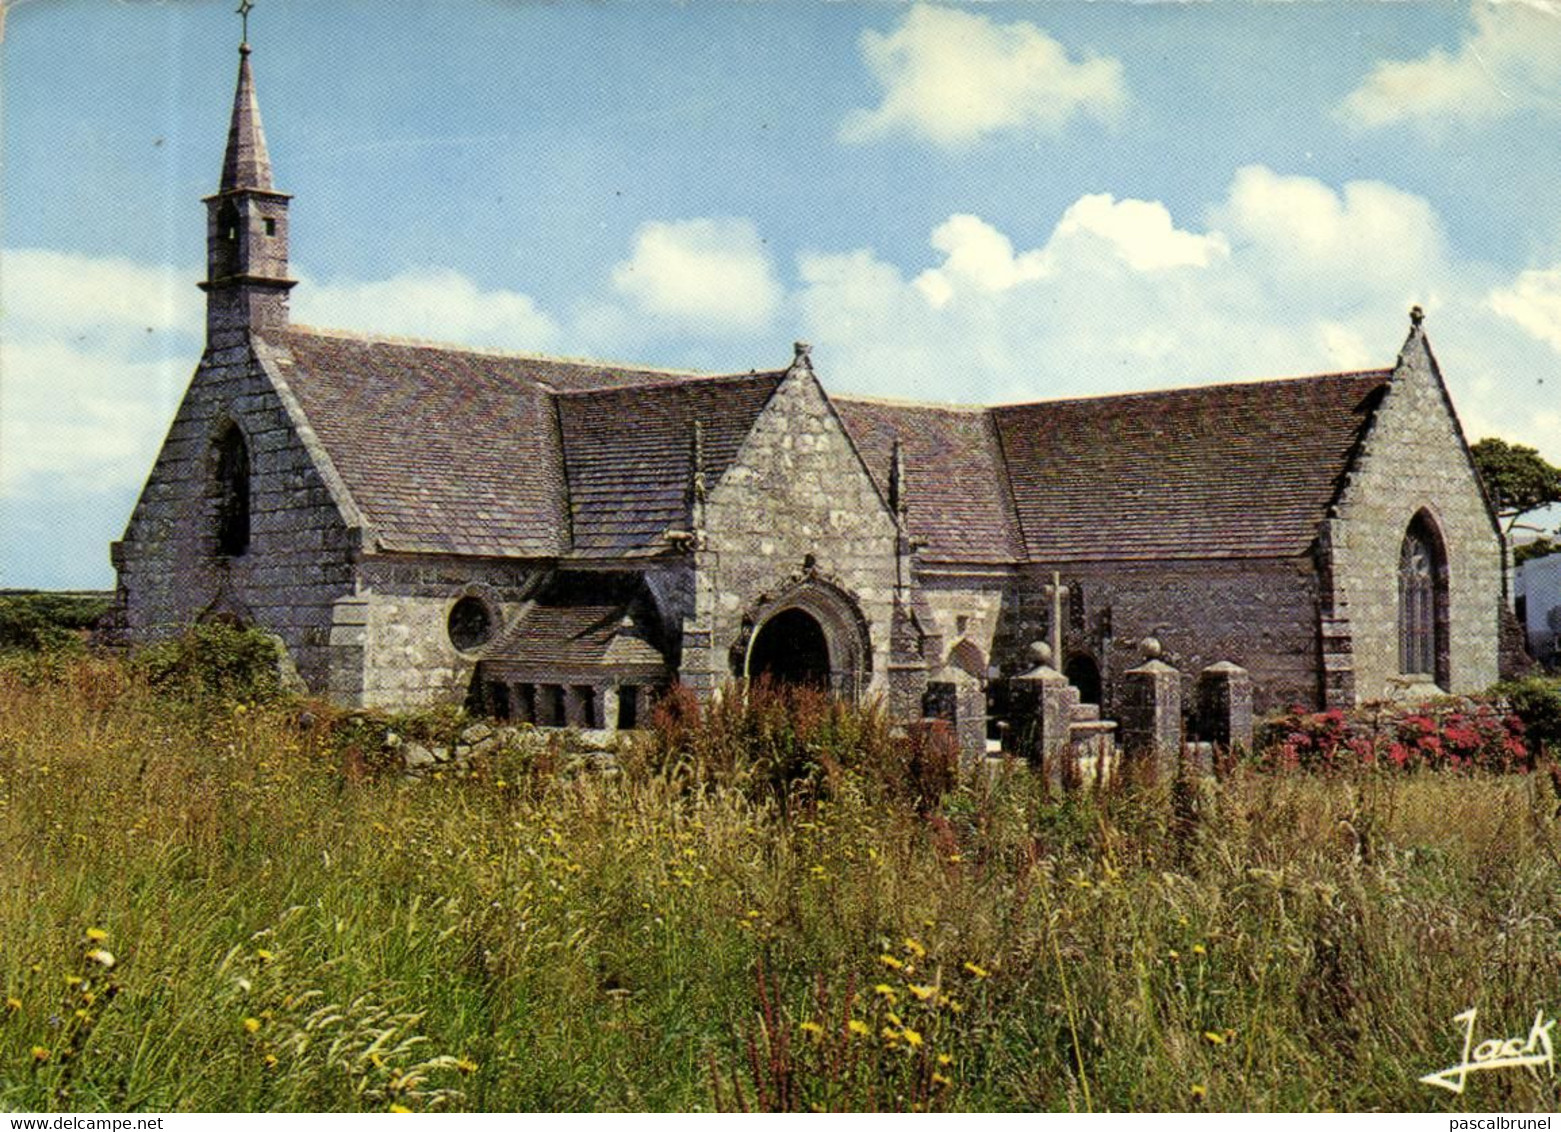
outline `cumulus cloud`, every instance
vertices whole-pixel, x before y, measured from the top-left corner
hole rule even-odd
[[[1359,128],[1373,128],[1408,122],[1433,133],[1452,121],[1481,122],[1528,110],[1561,111],[1561,5],[1551,0],[1476,0],[1472,9],[1473,27],[1452,53],[1437,47],[1418,60],[1378,62],[1361,86],[1350,93],[1338,107],[1339,118]]]
[[[122,488],[142,481],[198,355],[201,305],[193,270],[38,249],[7,249],[0,264],[0,307],[4,317],[0,348],[0,496]]]
[[[1532,270],[1523,272],[1510,286],[1492,290],[1488,300],[1492,310],[1515,323],[1530,334],[1561,352],[1561,268],[1550,270]]]
[[[945,147],[961,146],[998,132],[1023,129],[1056,134],[1077,114],[1109,122],[1120,113],[1128,98],[1120,61],[1104,56],[1071,60],[1064,46],[1026,20],[1004,25],[971,11],[918,5],[888,34],[867,30],[859,41],[864,62],[884,92],[879,106],[853,111],[842,125],[843,140],[862,141],[905,132]]]
[[[615,266],[610,276],[614,289],[642,311],[684,329],[707,332],[757,330],[768,326],[783,298],[783,288],[776,278],[771,259],[752,221],[739,218],[699,218],[679,221],[646,223],[637,232],[631,257]]]
[[[556,347],[560,328],[528,295],[508,290],[483,290],[467,277],[448,268],[408,271],[385,280],[366,281],[336,280],[319,283],[305,278],[293,293],[292,312],[296,322],[389,335],[433,339],[494,348],[542,352]]]
[[[1429,309],[1431,335],[1470,435],[1501,434],[1561,455],[1534,404],[1547,376],[1561,382],[1548,342],[1561,349],[1561,270],[1504,281],[1493,266],[1453,259],[1434,209],[1423,199],[1375,181],[1337,187],[1255,166],[1238,172],[1201,224],[1177,222],[1161,202],[1086,195],[1068,207],[1040,246],[1023,248],[986,219],[960,214],[937,226],[928,239],[940,260],[914,276],[870,250],[808,253],[800,259],[801,287],[796,300],[826,383],[835,389],[975,403],[1059,397],[1391,365],[1408,326],[1407,309],[1418,301]]]

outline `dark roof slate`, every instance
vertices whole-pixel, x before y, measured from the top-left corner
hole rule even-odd
[[[912,535],[921,541],[925,558],[958,563],[1007,563],[1017,561],[1022,553],[994,423],[988,410],[894,402],[841,396],[832,399],[879,490],[888,498],[892,446],[896,436],[900,440],[905,471],[908,522]]]
[[[638,577],[618,575],[565,574],[559,576],[483,656],[485,671],[518,679],[529,673],[583,673],[605,668],[619,674],[664,675],[668,663],[654,606]]]
[[[296,327],[267,336],[267,344],[284,349],[277,364],[383,550],[553,557],[568,552],[565,472],[552,393],[615,389],[626,411],[634,398],[622,388],[677,381],[700,384],[698,376],[579,362],[377,339]],[[622,430],[633,428],[632,412],[619,422]]]
[[[1001,441],[1028,560],[1054,562],[1289,556],[1305,552],[1314,538],[1392,372],[1371,371],[999,407],[991,410]]]
[[[574,554],[581,556],[615,556],[664,546],[661,537],[669,528],[687,529],[690,521],[694,421],[700,421],[706,487],[713,488],[784,376],[780,371],[731,377],[701,379],[561,395],[557,399],[569,490]]]

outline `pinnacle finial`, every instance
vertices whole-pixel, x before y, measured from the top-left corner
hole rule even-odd
[[[241,41],[240,50],[247,54],[249,50],[247,29],[249,14],[254,6],[254,0],[241,0],[236,12],[241,16]]]
[[[798,340],[794,344],[794,364],[801,364],[810,365],[811,344],[807,342]]]
[[[1410,320],[1413,327],[1417,328],[1421,326],[1424,320],[1424,310],[1420,305],[1416,304],[1411,307],[1410,314]]]

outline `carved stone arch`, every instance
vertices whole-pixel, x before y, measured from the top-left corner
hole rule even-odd
[[[785,649],[789,640],[802,650],[820,646],[827,655],[827,682],[829,690],[844,697],[858,697],[871,680],[873,661],[870,626],[857,601],[842,585],[819,574],[809,563],[800,576],[793,576],[775,595],[763,594],[744,612],[738,637],[728,653],[734,677],[755,679],[767,670],[784,678],[787,674],[786,664],[765,663],[776,655],[773,649]],[[806,674],[812,670],[812,664],[803,661],[794,670]]]
[[[1407,525],[1400,546],[1397,577],[1397,631],[1399,670],[1403,676],[1428,678],[1443,689],[1451,688],[1449,562],[1442,526],[1429,506],[1418,509]]]
[[[946,661],[947,666],[964,672],[984,684],[988,676],[988,661],[981,648],[968,638],[962,638],[951,648]]]
[[[215,417],[208,431],[206,488],[211,546],[216,557],[224,559],[240,558],[248,552],[251,540],[253,512],[253,447],[248,430],[238,412],[228,411]]]

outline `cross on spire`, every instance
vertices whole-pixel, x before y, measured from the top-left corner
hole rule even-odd
[[[247,48],[248,44],[247,30],[249,13],[254,7],[254,0],[241,0],[236,12],[241,16],[242,27],[241,38],[241,47]]]

